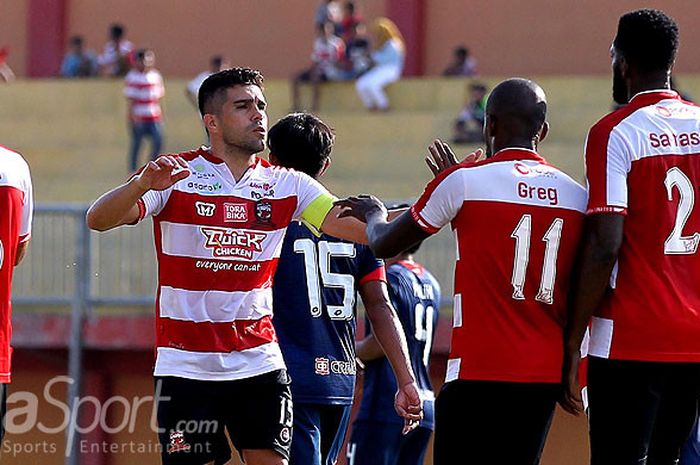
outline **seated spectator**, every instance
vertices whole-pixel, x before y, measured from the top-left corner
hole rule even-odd
[[[365,28],[363,23],[355,23],[352,27],[345,43],[345,55],[338,65],[339,69],[341,70],[342,78],[346,80],[352,80],[356,79],[369,69],[371,65],[370,46],[368,38],[366,37]]]
[[[186,95],[195,107],[196,109],[198,106],[198,95],[199,89],[206,78],[211,75],[222,70],[230,68],[230,63],[221,55],[215,55],[210,58],[209,69],[202,72],[195,77],[195,78],[188,82],[186,89]]]
[[[334,34],[334,24],[330,21],[318,27],[317,36],[315,40],[311,57],[312,63],[310,68],[302,72],[293,80],[292,87],[292,105],[294,110],[300,110],[300,87],[303,82],[310,82],[312,85],[312,110],[317,111],[319,106],[320,90],[320,83],[332,80],[338,80],[343,78],[338,65],[343,58],[345,53],[345,47],[343,41]]]
[[[402,36],[395,23],[387,18],[377,18],[373,24],[372,31],[374,38],[375,49],[371,55],[372,64],[370,69],[358,78],[356,85],[357,92],[365,107],[372,111],[389,111],[389,100],[383,89],[388,85],[399,80],[403,69],[405,57],[405,44]]]
[[[108,42],[105,45],[102,54],[99,55],[97,60],[100,68],[100,74],[107,76],[124,76],[129,70],[132,64],[133,58],[134,45],[124,37],[125,33],[124,27],[120,24],[115,23],[110,26]]]
[[[469,97],[463,109],[458,116],[455,122],[454,129],[455,133],[453,138],[453,142],[458,143],[476,143],[483,142],[483,129],[487,96],[487,89],[485,85],[480,83],[472,83],[469,87]]]
[[[344,40],[347,47],[348,43],[355,34],[355,28],[364,22],[360,14],[357,12],[355,2],[348,0],[343,4],[343,15],[340,24],[340,30],[338,35]]]
[[[340,24],[342,17],[342,12],[337,0],[322,0],[319,6],[317,7],[314,18],[314,27],[317,29],[328,22],[333,23],[333,31],[336,35],[340,28]]]
[[[15,78],[15,74],[7,63],[7,58],[9,54],[9,51],[7,47],[2,47],[4,48],[0,48],[0,82],[12,82]]]
[[[94,51],[84,49],[83,44],[83,38],[79,35],[75,35],[69,39],[69,49],[64,58],[61,66],[60,75],[66,78],[89,77],[97,75],[97,61]]]
[[[470,50],[464,46],[460,46],[455,49],[453,53],[453,60],[443,72],[443,76],[473,76],[477,74],[476,59],[470,55]]]

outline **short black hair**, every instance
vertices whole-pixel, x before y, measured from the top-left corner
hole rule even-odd
[[[80,35],[75,35],[70,38],[70,43],[71,45],[82,46],[84,42],[84,40],[82,36]]]
[[[264,79],[262,74],[257,70],[244,67],[237,67],[217,72],[207,77],[201,86],[198,93],[198,103],[200,114],[203,116],[208,113],[217,113],[220,109],[225,99],[226,90],[237,85],[257,85],[261,90],[264,89],[263,84]]]
[[[215,55],[211,57],[210,61],[211,65],[217,67],[215,68],[220,68],[222,65],[224,61],[224,57],[221,55]]]
[[[279,161],[282,166],[303,172],[314,178],[318,176],[331,153],[335,140],[334,130],[320,119],[310,113],[292,113],[282,118],[270,128],[267,141],[269,150]]]
[[[152,50],[145,48],[140,48],[142,49],[138,49],[135,53],[135,58],[137,61],[144,60],[146,54]]]
[[[487,118],[494,117],[498,118],[507,129],[511,136],[532,139],[541,129],[546,120],[547,105],[543,90],[533,81],[521,78],[510,78],[498,84],[493,90],[488,98],[486,108]]]
[[[674,62],[679,43],[679,31],[676,22],[660,10],[650,9],[641,9],[627,13],[620,17],[617,34],[614,40],[614,47],[620,52],[627,62],[644,72],[665,71],[670,70]]]
[[[118,23],[115,23],[110,26],[110,36],[113,38],[117,39],[123,37],[124,33],[124,26]]]

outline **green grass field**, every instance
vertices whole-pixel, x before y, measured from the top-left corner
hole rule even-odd
[[[80,81],[36,80],[19,82],[0,87],[0,143],[23,153],[32,166],[37,202],[87,202],[127,177],[126,153],[128,142],[124,100],[120,81]],[[386,114],[369,114],[362,110],[351,83],[331,84],[323,88],[320,116],[337,129],[337,141],[332,167],[324,180],[337,195],[367,192],[390,199],[416,197],[430,176],[422,161],[427,146],[434,137],[449,138],[453,119],[460,109],[465,95],[466,80],[425,79],[403,81],[389,88],[394,110]],[[609,76],[595,77],[546,77],[536,80],[544,87],[549,99],[550,136],[541,146],[542,154],[578,179],[582,179],[582,147],[588,127],[609,110],[611,102]],[[194,147],[205,142],[197,112],[184,97],[184,80],[168,80],[166,84],[165,115],[165,149],[174,152]],[[282,81],[271,81],[267,86],[271,124],[289,110],[288,84]],[[680,75],[679,82],[690,95],[700,95],[700,77]],[[459,146],[460,153],[472,150],[472,146]],[[491,85],[499,80],[484,79]]]

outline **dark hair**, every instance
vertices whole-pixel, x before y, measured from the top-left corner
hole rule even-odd
[[[198,103],[200,114],[203,116],[208,113],[215,113],[219,111],[225,99],[225,94],[227,89],[238,85],[255,85],[263,90],[263,75],[257,70],[244,67],[237,67],[217,72],[207,77],[201,86],[198,93]]]
[[[141,61],[139,60],[144,60],[146,54],[151,51],[150,49],[142,48],[140,49],[138,49],[135,53],[135,59]]]
[[[82,46],[83,44],[83,37],[80,35],[75,35],[70,38],[70,43],[71,45]]]
[[[303,172],[314,178],[318,176],[330,154],[334,145],[335,137],[333,129],[317,117],[308,113],[292,113],[282,118],[270,128],[267,141],[270,152],[276,156],[282,166]]]
[[[115,23],[110,26],[110,36],[113,38],[117,39],[123,37],[124,32],[124,28],[121,24]]]
[[[469,49],[463,46],[459,46],[454,50],[454,54],[459,57],[468,57],[469,55]]]
[[[679,34],[678,27],[674,20],[661,11],[652,9],[643,9],[631,12],[620,17],[617,34],[614,43],[615,48],[620,52],[627,62],[644,72],[663,71],[669,70],[672,66],[674,61],[679,42]]]
[[[212,56],[210,61],[212,65],[216,67],[218,70],[222,65],[224,59],[222,55],[215,55],[213,56]]]

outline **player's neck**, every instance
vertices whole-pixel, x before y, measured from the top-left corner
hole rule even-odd
[[[534,141],[522,138],[512,138],[505,140],[494,140],[492,150],[492,154],[495,154],[505,149],[518,148],[526,149],[528,150],[537,151],[537,147]]]
[[[639,93],[653,90],[666,89],[671,89],[670,82],[670,74],[664,71],[660,72],[637,76],[635,79],[628,80],[629,89],[628,90],[629,98],[631,98]]]
[[[215,144],[212,140],[211,151],[214,156],[223,160],[231,172],[235,180],[238,181],[242,177],[249,167],[255,163],[256,158],[256,154],[247,150],[243,150],[239,147]]]

